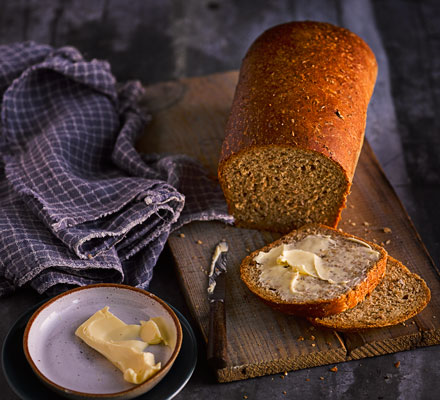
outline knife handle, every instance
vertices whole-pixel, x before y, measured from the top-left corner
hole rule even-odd
[[[209,327],[208,340],[207,355],[208,363],[215,369],[221,369],[226,367],[227,351],[226,317],[225,312],[225,306],[223,301],[217,301],[210,301]]]

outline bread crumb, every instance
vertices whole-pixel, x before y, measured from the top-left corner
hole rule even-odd
[[[388,227],[384,227],[383,230],[384,233],[390,233],[393,231]]]
[[[388,245],[391,243],[391,240],[389,239],[385,241],[385,244]]]
[[[203,243],[201,240],[197,240],[196,243],[200,245],[200,244],[204,244]]]
[[[247,251],[245,252],[249,252],[248,253],[252,251],[248,248],[244,249]]]
[[[332,343],[328,341],[325,343],[329,346],[332,346]]]
[[[364,220],[363,225],[367,227],[370,226],[370,223],[366,221],[365,222]]]
[[[248,396],[247,395],[243,395],[243,399],[248,399]]]
[[[351,208],[355,208],[355,205],[354,204],[350,204],[349,207]]]
[[[179,233],[178,237],[179,236],[181,238],[185,238],[185,234],[183,233]]]
[[[284,396],[285,395],[288,393],[285,391],[282,392]]]
[[[399,368],[400,366],[400,361],[396,361],[398,362],[394,363],[395,368]]]
[[[330,371],[335,372],[339,371],[338,370],[337,366],[333,366],[335,367],[330,368]]]
[[[315,336],[313,335],[311,335],[310,338],[310,340],[313,340],[311,341],[315,340]]]
[[[297,340],[298,341],[304,341],[304,337],[303,336],[299,336]]]
[[[281,375],[280,378],[283,379],[286,377],[283,375]]]
[[[312,343],[311,346],[314,347],[317,345],[314,343]]]
[[[322,376],[318,379],[322,380],[326,379]]]
[[[356,226],[356,223],[354,222],[351,223],[352,226]]]
[[[286,372],[285,370],[284,375],[287,376],[288,374],[287,370]]]

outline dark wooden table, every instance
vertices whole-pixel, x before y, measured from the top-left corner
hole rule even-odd
[[[237,69],[248,46],[257,35],[269,26],[291,20],[313,19],[332,22],[347,27],[365,38],[376,54],[379,64],[379,76],[368,119],[367,136],[391,183],[405,206],[436,265],[440,267],[440,122],[436,114],[440,107],[440,6],[436,0],[419,2],[391,0],[387,1],[337,0],[333,2],[321,0],[295,1],[214,1],[143,0],[61,1],[42,0],[38,2],[0,0],[0,44],[33,39],[56,46],[74,45],[88,58],[100,58],[109,60],[117,80],[139,79],[146,85],[167,80]],[[276,375],[219,385],[206,365],[204,345],[196,328],[199,341],[199,361],[193,377],[176,398],[181,399],[211,398],[216,399],[272,399],[299,398],[436,399],[440,394],[440,347],[436,346],[340,364],[337,374],[330,371],[328,366],[293,372],[285,376]],[[176,280],[172,259],[167,249],[159,260],[150,290],[171,303],[192,320]],[[0,300],[0,337],[2,341],[10,327],[21,313],[44,297],[28,289],[21,289],[12,296]],[[11,400],[17,398],[0,373],[0,399]]]

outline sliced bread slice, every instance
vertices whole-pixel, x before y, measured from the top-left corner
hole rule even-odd
[[[240,267],[241,279],[254,294],[271,307],[284,313],[308,317],[322,317],[340,313],[353,307],[375,288],[385,274],[387,254],[382,247],[359,238],[322,225],[312,224],[291,232],[278,240],[252,253],[243,260]]]
[[[424,280],[416,274],[411,272],[400,262],[389,256],[388,258],[386,273],[384,278],[371,294],[355,307],[342,313],[322,318],[311,319],[311,322],[317,325],[340,331],[356,331],[371,328],[375,328],[389,326],[401,323],[414,316],[423,310],[429,302],[431,297],[430,291]]]

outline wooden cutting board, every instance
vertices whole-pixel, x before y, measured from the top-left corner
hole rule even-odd
[[[192,313],[206,339],[208,326],[207,275],[213,250],[221,238],[227,238],[230,248],[227,279],[227,310],[228,364],[226,368],[217,371],[218,381],[224,382],[374,356],[440,343],[440,275],[403,207],[379,165],[367,141],[362,150],[351,193],[339,227],[348,232],[383,244],[389,253],[425,279],[432,292],[432,300],[424,311],[406,323],[391,327],[350,334],[315,328],[304,320],[272,311],[251,294],[239,279],[239,266],[242,259],[250,252],[278,238],[276,234],[236,228],[217,222],[193,222],[171,235],[168,242],[174,257],[183,292]],[[200,160],[212,177],[216,176],[217,164],[225,126],[238,76],[236,71],[208,76],[163,83],[148,87],[143,104],[153,115],[153,121],[147,128],[138,145],[139,150],[147,152],[185,153]]]

